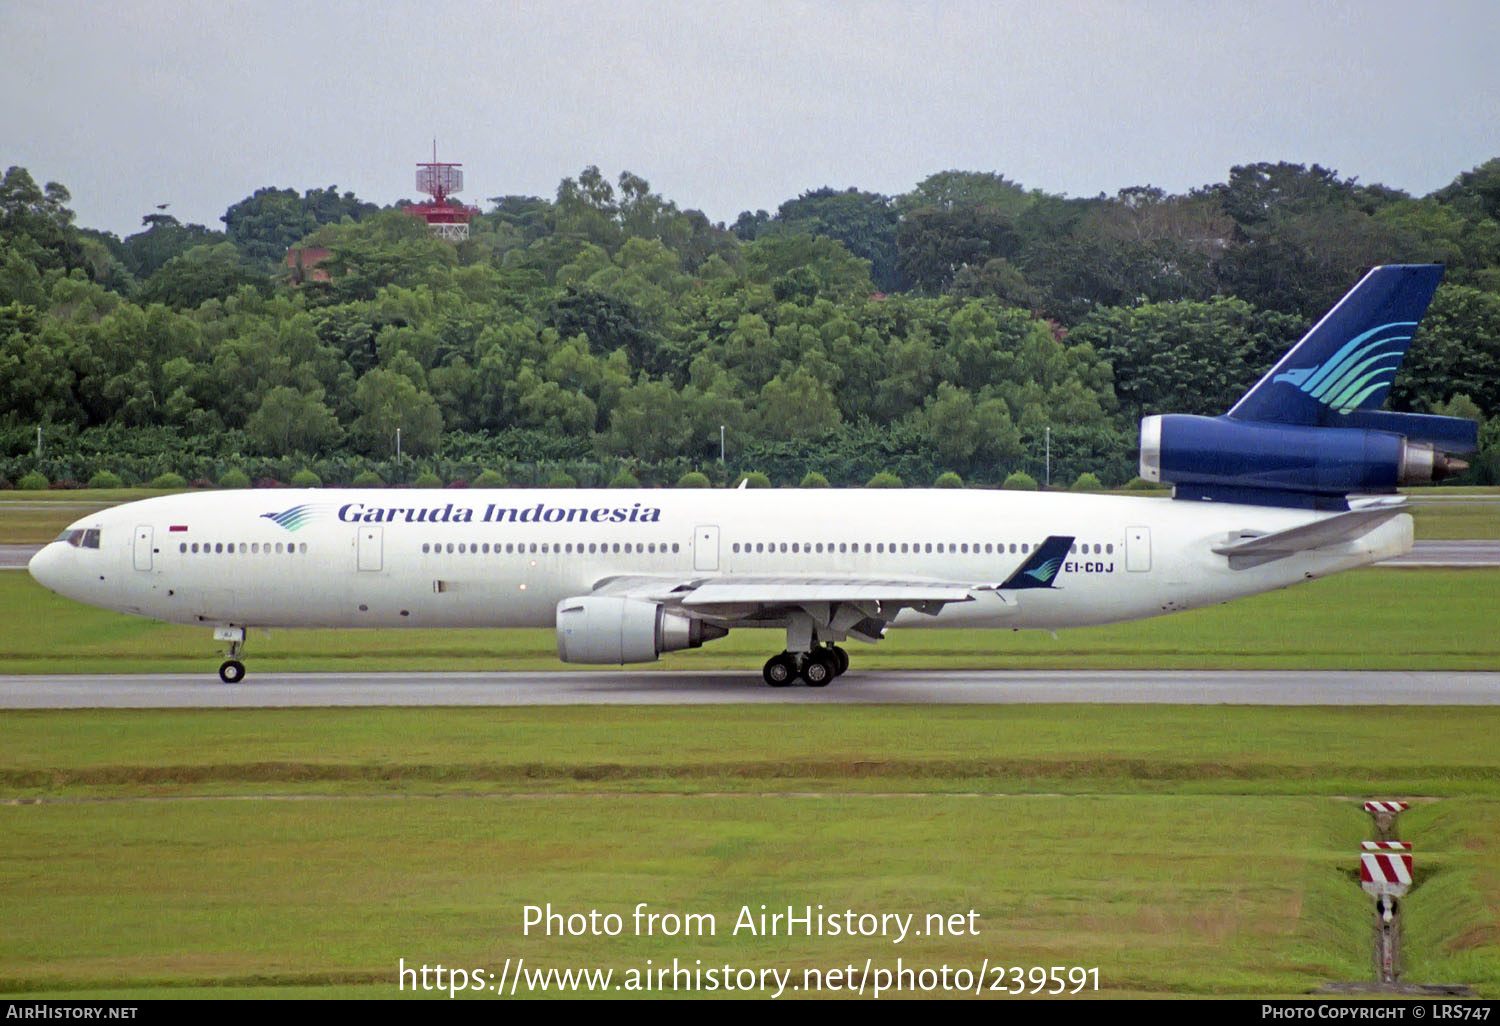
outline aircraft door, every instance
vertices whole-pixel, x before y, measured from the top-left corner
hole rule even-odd
[[[383,528],[371,525],[360,526],[358,537],[358,570],[363,571],[381,571],[383,564]]]
[[[1149,527],[1141,526],[1127,527],[1126,542],[1126,570],[1130,572],[1148,572],[1151,568],[1151,543]]]
[[[138,525],[135,530],[134,541],[134,568],[139,571],[151,571],[153,563],[152,559],[153,547],[153,527],[149,525]]]
[[[694,569],[702,571],[717,571],[719,567],[719,527],[715,525],[700,525],[695,528],[694,547]]]

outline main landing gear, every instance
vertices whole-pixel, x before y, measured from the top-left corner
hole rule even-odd
[[[763,669],[763,676],[767,684],[773,687],[785,687],[801,681],[810,687],[824,687],[847,670],[850,662],[848,654],[838,645],[827,644],[821,645],[806,653],[783,652],[767,661]]]
[[[229,645],[228,650],[224,653],[227,657],[219,668],[219,676],[225,684],[234,684],[242,681],[246,673],[246,668],[238,657],[243,647],[245,636],[244,628],[216,628],[214,634],[216,640],[227,641]]]

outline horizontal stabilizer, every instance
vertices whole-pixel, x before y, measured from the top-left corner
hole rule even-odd
[[[1359,410],[1348,414],[1341,426],[1363,429],[1386,431],[1401,435],[1411,442],[1423,443],[1445,453],[1467,453],[1477,450],[1478,423],[1464,418],[1384,411]]]
[[[1012,590],[1042,588],[1051,588],[1074,541],[1074,536],[1049,536],[1031,555],[999,588]]]
[[[1408,507],[1403,503],[1353,510],[1311,523],[1269,534],[1240,533],[1212,549],[1213,553],[1228,556],[1231,569],[1246,569],[1305,551],[1331,546],[1356,539],[1406,511]]]

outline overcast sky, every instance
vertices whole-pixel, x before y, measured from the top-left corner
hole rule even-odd
[[[1137,2],[1054,0],[1015,2],[561,2],[232,2],[0,0],[0,161],[69,187],[80,224],[130,235],[160,202],[177,218],[221,229],[224,209],[263,186],[306,188],[334,185],[381,204],[414,194],[413,165],[431,156],[464,163],[468,203],[511,192],[552,197],[560,180],[596,163],[611,180],[630,169],[678,204],[724,222],[826,184],[900,194],[939,169],[997,171],[1026,186],[1081,197],[1149,183],[1174,192],[1225,179],[1230,165],[1264,160],[1322,164],[1346,175],[1423,195],[1500,152],[1500,4],[1492,0]]]

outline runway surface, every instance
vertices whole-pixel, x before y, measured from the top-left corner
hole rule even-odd
[[[1500,672],[1266,671],[853,671],[825,689],[766,687],[757,671],[727,671],[703,674],[678,672],[394,673],[255,673],[242,684],[224,686],[207,666],[203,674],[75,675],[0,676],[0,708],[215,708],[238,707],[607,705],[619,704],[678,705],[741,703],[802,704],[899,703],[903,704],[1144,703],[1296,705],[1500,705]]]

